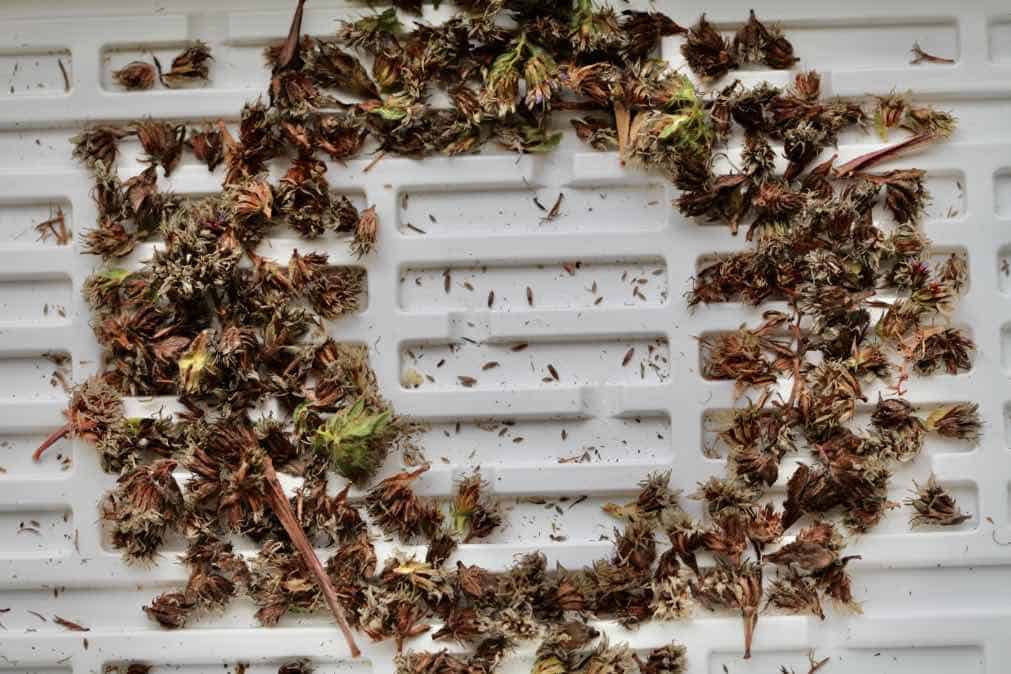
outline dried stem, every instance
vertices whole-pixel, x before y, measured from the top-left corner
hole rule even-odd
[[[45,450],[70,433],[73,428],[69,422],[52,433],[40,444],[33,454],[32,458],[34,462],[39,462]]]
[[[918,148],[919,146],[928,144],[937,138],[934,133],[921,133],[889,146],[860,156],[835,169],[835,175],[839,177],[848,177],[855,173],[869,168],[874,165],[892,158],[907,150]]]
[[[287,532],[293,544],[314,576],[344,636],[353,657],[358,657],[361,653],[355,642],[342,607],[330,579],[290,508],[290,504],[278,480],[272,461],[269,456],[264,456],[263,473],[269,487],[268,495],[274,512]]]

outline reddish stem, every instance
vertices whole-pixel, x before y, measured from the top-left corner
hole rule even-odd
[[[304,562],[314,576],[330,609],[347,643],[353,657],[359,657],[361,653],[355,642],[342,607],[329,577],[315,553],[313,548],[291,510],[289,502],[277,478],[276,472],[269,456],[264,456],[263,473],[268,485],[268,495],[273,510],[285,529]]]
[[[32,458],[34,462],[39,462],[45,450],[70,433],[72,428],[70,423],[68,423],[63,426],[52,433],[40,444],[33,454]]]
[[[835,169],[835,176],[845,178],[857,172],[867,169],[876,164],[894,157],[903,152],[929,143],[935,140],[935,135],[930,133],[921,133],[897,143],[878,150],[867,153],[852,160]]]

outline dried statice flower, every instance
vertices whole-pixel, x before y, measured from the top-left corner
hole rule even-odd
[[[395,9],[390,8],[373,14],[364,16],[353,22],[344,21],[337,32],[338,39],[346,45],[364,50],[373,54],[390,45],[402,28]]]
[[[930,413],[924,423],[927,430],[949,438],[977,441],[980,436],[982,424],[978,411],[978,403],[958,403],[938,407]]]
[[[571,32],[569,36],[572,48],[577,54],[597,51],[607,52],[621,47],[624,36],[619,25],[617,15],[611,7],[605,5],[601,6],[596,6],[593,0],[576,0],[571,17]]]
[[[700,77],[704,79],[718,79],[726,74],[729,70],[737,68],[738,64],[731,44],[708,22],[703,14],[698,21],[691,29],[685,42],[681,48],[682,53],[691,69]]]
[[[166,87],[174,88],[208,81],[209,74],[209,61],[213,59],[210,47],[206,44],[198,40],[186,48],[174,58],[169,71],[162,74],[162,80]]]
[[[572,119],[571,123],[575,130],[577,137],[594,149],[600,151],[610,151],[617,147],[617,131],[608,120],[591,117],[579,119]]]
[[[904,503],[914,510],[910,521],[913,526],[954,526],[970,520],[973,516],[961,512],[954,498],[937,481],[935,476],[931,473],[926,484],[922,486],[914,482],[913,496],[906,499]]]
[[[888,141],[888,129],[899,126],[909,105],[909,94],[897,94],[893,92],[885,96],[876,96],[877,104],[873,117],[873,123],[882,141]]]
[[[882,174],[868,174],[861,177],[874,183],[885,187],[886,195],[885,205],[889,210],[898,224],[918,221],[929,198],[924,184],[925,172],[917,169],[898,169]]]
[[[587,649],[600,634],[597,630],[581,622],[569,621],[552,627],[537,649],[533,666],[531,670],[534,674],[551,674],[579,670],[589,657]]]
[[[478,471],[473,474],[458,481],[451,509],[454,529],[462,536],[465,543],[488,536],[503,524],[499,502],[487,493],[488,483],[482,480]]]
[[[332,497],[327,494],[327,482],[322,480],[307,482],[296,493],[293,509],[308,535],[321,533],[325,535],[328,544],[347,543],[356,539],[366,530],[366,525],[357,508],[348,503],[349,485]]]
[[[687,648],[676,641],[672,642],[664,646],[652,649],[646,657],[645,661],[640,660],[638,656],[633,656],[638,664],[638,671],[642,674],[684,674],[687,670]]]
[[[156,80],[157,74],[154,65],[141,61],[134,61],[129,63],[122,68],[113,72],[112,76],[115,82],[128,91],[133,91],[146,90],[152,88]]]
[[[333,159],[338,161],[351,158],[358,155],[367,136],[367,132],[360,119],[352,115],[320,115],[317,121],[315,142],[319,148]]]
[[[388,533],[396,534],[406,541],[420,535],[431,537],[437,530],[442,521],[442,514],[434,503],[416,496],[410,486],[411,482],[428,470],[429,466],[425,465],[413,471],[402,472],[385,479],[376,485],[367,495],[366,504],[375,524]]]

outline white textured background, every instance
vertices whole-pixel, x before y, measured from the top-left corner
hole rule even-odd
[[[687,312],[681,295],[700,258],[746,245],[722,227],[704,226],[676,215],[664,180],[620,168],[614,155],[587,152],[570,133],[557,152],[543,159],[492,152],[476,157],[414,161],[386,158],[366,174],[367,159],[329,167],[333,188],[377,207],[381,223],[379,254],[367,260],[368,310],[331,326],[336,337],[367,343],[384,393],[399,411],[433,423],[423,443],[434,468],[421,485],[428,494],[448,496],[453,473],[477,463],[510,506],[507,528],[485,544],[462,546],[462,559],[500,568],[516,553],[543,547],[550,559],[574,567],[610,551],[601,503],[630,495],[648,470],[672,467],[674,485],[686,489],[723,467],[703,454],[705,412],[730,407],[733,383],[705,381],[699,376],[697,334],[734,328],[761,313],[730,304]],[[96,259],[80,255],[76,237],[94,221],[90,176],[71,160],[68,140],[83,120],[231,118],[268,83],[261,48],[286,34],[292,4],[259,0],[133,2],[126,0],[39,2],[8,0],[0,8],[0,468],[0,610],[0,672],[98,672],[108,663],[137,659],[189,674],[230,671],[235,660],[251,662],[250,672],[264,674],[292,655],[312,656],[321,672],[389,672],[391,644],[367,647],[367,660],[351,662],[327,616],[286,617],[276,629],[257,628],[249,602],[181,631],[162,631],[139,610],[152,596],[186,579],[170,549],[155,569],[129,568],[102,540],[96,504],[115,478],[102,473],[90,446],[62,440],[36,465],[28,455],[61,420],[67,394],[49,381],[55,367],[44,353],[69,353],[75,381],[95,371],[98,355],[79,290]],[[953,531],[910,532],[904,508],[846,550],[866,559],[851,566],[863,616],[761,617],[751,663],[742,661],[740,618],[705,614],[685,623],[647,623],[634,632],[609,627],[612,638],[645,650],[675,637],[689,647],[690,673],[772,673],[783,663],[805,672],[808,648],[833,659],[825,674],[997,674],[1011,671],[1011,551],[1011,465],[1011,278],[1002,267],[1011,257],[1011,9],[1006,3],[890,2],[805,3],[776,0],[754,5],[762,19],[782,21],[804,67],[821,71],[824,95],[856,96],[911,88],[919,99],[953,111],[962,123],[951,141],[898,164],[929,169],[934,202],[924,227],[940,253],[959,251],[968,256],[971,283],[955,322],[969,325],[979,348],[971,373],[911,381],[909,398],[919,404],[976,400],[988,425],[977,448],[928,440],[924,455],[893,478],[894,499],[933,470],[974,518]],[[200,90],[121,93],[110,86],[110,70],[148,50],[168,57],[196,37],[213,46],[212,82]],[[38,242],[31,227],[61,204],[76,234],[73,248]],[[221,181],[187,155],[169,185],[184,195],[213,192]],[[336,18],[366,11],[310,1],[303,28],[314,36],[333,33]],[[710,3],[709,18],[724,28],[746,19],[748,3]],[[907,65],[914,40],[930,53],[957,58],[956,65]],[[852,134],[841,138],[841,162],[869,149],[876,138]],[[690,25],[703,7],[659,2],[681,25]],[[414,391],[401,388],[401,374],[410,367],[437,379]],[[532,197],[549,206],[564,192],[561,217],[543,224]],[[788,73],[747,71],[740,78],[786,84]],[[126,177],[137,172],[136,148],[127,145],[119,168]],[[51,622],[54,614],[87,625],[90,633],[69,632]],[[353,263],[342,241],[328,241],[334,262]],[[296,241],[274,239],[270,252],[285,260]],[[681,38],[667,40],[663,54],[677,65]],[[530,648],[510,662],[516,672],[530,666]],[[478,377],[475,388],[459,387],[458,374]],[[57,58],[67,67],[72,88],[65,92]],[[544,383],[548,363],[558,369],[560,382]],[[443,292],[443,271],[451,268],[452,292]],[[558,463],[589,450],[587,463]],[[526,496],[545,497],[547,505],[515,501]],[[636,354],[627,368],[620,361],[632,345]],[[502,366],[482,373],[479,366],[494,359]],[[534,307],[526,306],[526,285],[535,291]],[[508,348],[520,340],[531,345],[518,354]],[[489,289],[497,295],[493,311],[485,307]],[[17,531],[38,521],[39,535]],[[561,265],[582,262],[573,277]]]

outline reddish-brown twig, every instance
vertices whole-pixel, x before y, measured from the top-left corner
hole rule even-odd
[[[331,611],[335,618],[353,657],[358,657],[361,653],[355,642],[344,612],[330,579],[292,511],[289,502],[278,480],[272,461],[269,456],[264,456],[263,473],[268,485],[268,494],[272,508],[288,534],[293,544],[314,576]]]

